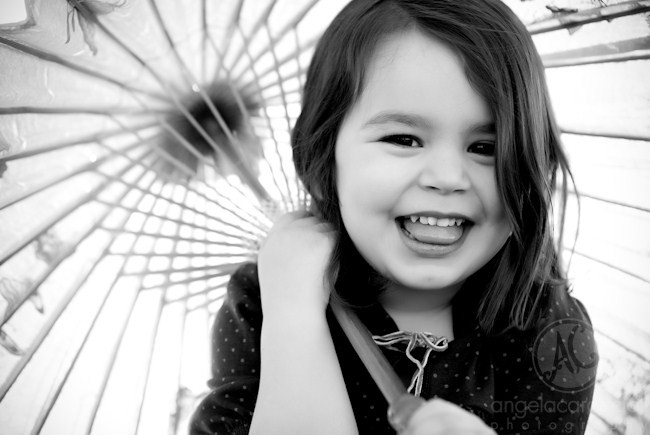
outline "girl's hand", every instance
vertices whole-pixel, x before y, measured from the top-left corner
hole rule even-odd
[[[458,406],[442,399],[434,398],[423,405],[414,412],[410,419],[407,428],[399,435],[433,435],[444,434],[451,435],[456,434],[473,435],[496,435],[495,431],[483,422],[480,418]]]
[[[325,281],[325,275],[335,241],[335,233],[329,225],[306,213],[289,213],[280,219],[274,226],[260,251],[258,259],[258,275],[260,284],[263,316],[260,338],[260,380],[258,394],[250,429],[250,435],[287,434],[327,434],[356,435],[358,431],[325,313],[331,288]]]
[[[293,212],[283,216],[276,222],[261,249],[258,258],[258,266],[260,285],[262,292],[262,306],[265,314],[295,312],[299,309],[303,313],[324,313],[330,294],[330,284],[326,282],[325,275],[335,241],[335,233],[331,226],[306,212]]]

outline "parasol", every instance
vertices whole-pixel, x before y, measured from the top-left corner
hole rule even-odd
[[[300,92],[312,50],[322,31],[347,0],[5,0],[0,8],[0,360],[0,426],[3,434],[185,433],[189,416],[206,391],[209,374],[209,330],[232,270],[252,259],[276,215],[306,206],[309,199],[292,169],[289,132],[300,110]],[[567,249],[575,248],[569,269],[577,296],[585,303],[594,321],[601,357],[599,376],[588,433],[641,433],[650,427],[650,324],[644,310],[650,303],[650,115],[650,1],[507,1],[529,26],[544,59],[552,95],[580,193],[580,234],[567,234]],[[573,200],[569,210],[576,215],[578,200]]]

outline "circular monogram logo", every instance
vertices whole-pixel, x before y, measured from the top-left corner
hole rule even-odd
[[[539,378],[548,386],[553,389],[565,392],[574,392],[583,390],[592,386],[595,381],[598,358],[592,329],[589,324],[576,319],[563,319],[551,323],[541,331],[535,342],[533,352],[534,367]]]

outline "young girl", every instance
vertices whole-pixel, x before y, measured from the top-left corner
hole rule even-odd
[[[328,27],[315,52],[304,89],[303,108],[292,137],[296,170],[314,200],[312,213],[293,213],[277,222],[259,254],[258,265],[248,264],[232,276],[226,300],[214,325],[211,391],[196,411],[191,428],[192,434],[395,434],[387,420],[387,403],[327,307],[331,296],[350,305],[365,325],[410,393],[427,400],[409,419],[404,434],[583,433],[589,414],[597,357],[589,320],[581,304],[570,297],[553,240],[551,199],[558,170],[566,183],[569,174],[546,89],[541,62],[523,24],[498,0],[352,0]]]

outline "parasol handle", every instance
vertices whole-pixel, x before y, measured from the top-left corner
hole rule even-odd
[[[334,314],[347,337],[350,342],[389,404],[387,416],[390,424],[398,433],[405,429],[412,415],[425,401],[408,393],[405,387],[390,365],[381,351],[372,339],[370,333],[353,312],[333,299],[330,304]]]

